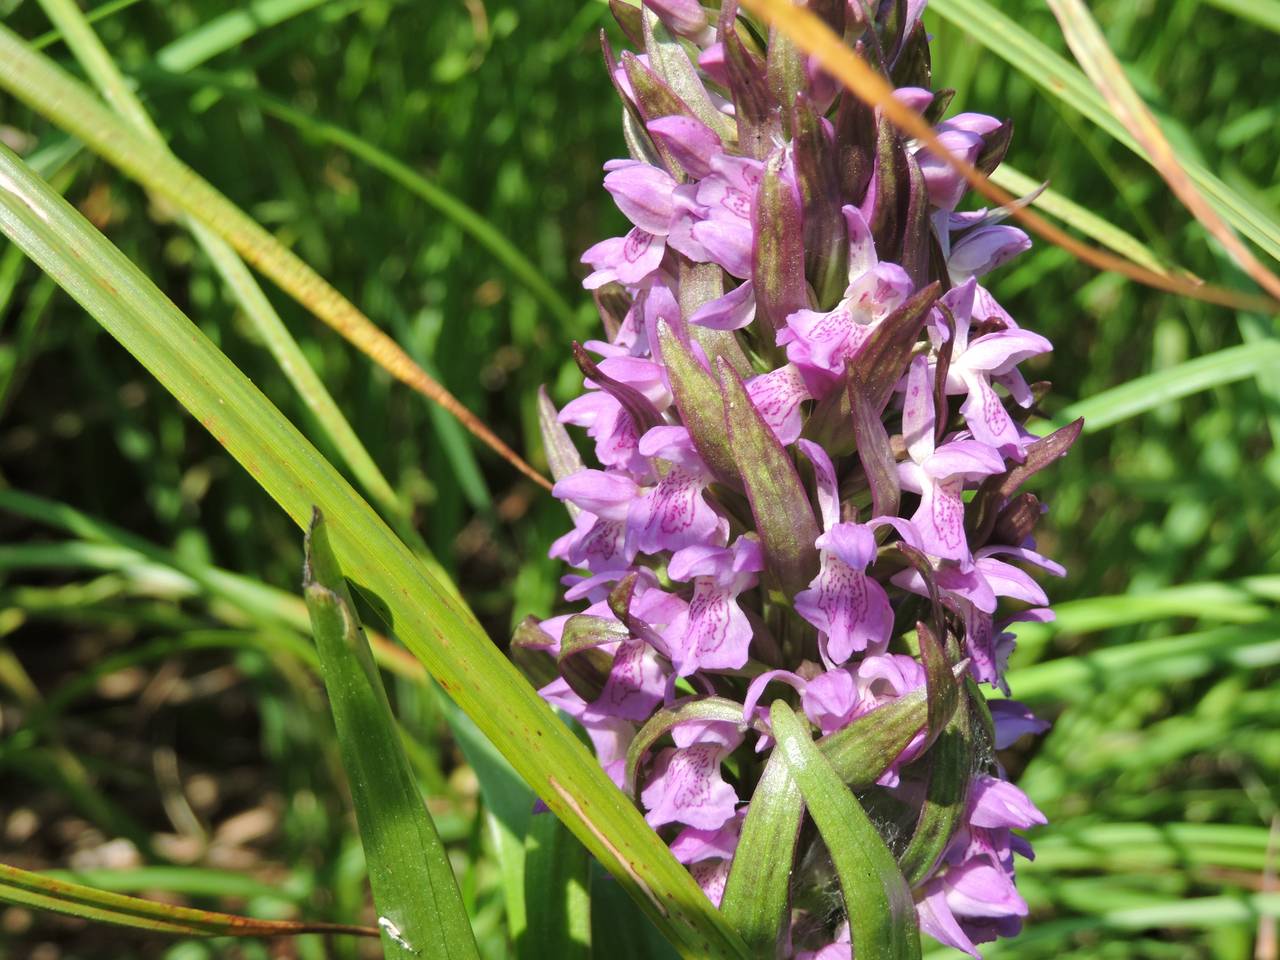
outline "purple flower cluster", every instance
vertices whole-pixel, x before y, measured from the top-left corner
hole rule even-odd
[[[621,28],[644,53],[604,53],[620,98],[630,158],[607,162],[604,184],[633,227],[583,254],[608,338],[574,347],[587,389],[557,413],[542,397],[544,442],[573,526],[551,549],[570,566],[565,597],[585,610],[522,626],[513,645],[522,662],[545,683],[541,695],[585,727],[604,769],[640,806],[716,904],[722,897],[755,781],[773,743],[763,698],[788,697],[823,737],[929,685],[917,623],[934,617],[947,649],[975,730],[961,816],[912,883],[922,930],[976,956],[975,944],[1016,932],[1028,909],[1014,887],[1013,854],[1031,855],[1026,841],[1010,832],[1045,822],[1035,805],[1005,778],[993,752],[1045,726],[1013,700],[983,701],[977,683],[1002,689],[1013,621],[1050,619],[1046,595],[1025,568],[1061,575],[1063,568],[1036,552],[1031,532],[1045,507],[1020,484],[1071,446],[1071,429],[1038,440],[1021,425],[1038,394],[1018,365],[1051,349],[1047,339],[1016,324],[980,280],[1030,244],[993,210],[957,212],[966,184],[950,167],[847,94],[780,35],[760,31],[725,0],[714,23],[697,0],[648,0],[644,9],[613,3]],[[810,0],[808,5],[894,82],[899,98],[935,123],[947,149],[989,172],[1007,149],[1011,126],[975,113],[942,119],[951,95],[930,90],[929,43],[920,21],[923,1]],[[924,725],[872,782],[888,808],[918,812],[923,802],[933,739]],[[792,926],[794,956],[851,957],[847,928],[818,917]],[[585,467],[563,424],[585,428],[600,468]],[[742,705],[733,716],[689,708],[709,701]],[[804,886],[800,850],[793,887]]]

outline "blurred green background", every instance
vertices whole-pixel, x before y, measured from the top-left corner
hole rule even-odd
[[[96,26],[114,57],[132,73],[173,150],[316,267],[510,443],[542,465],[533,401],[540,383],[563,403],[579,382],[566,345],[597,331],[577,254],[624,224],[599,182],[603,161],[624,154],[615,96],[602,68],[596,32],[611,21],[605,5],[501,0],[379,0],[257,4],[290,14],[182,76],[183,40],[228,8],[213,0],[127,2]],[[1250,958],[1269,924],[1251,895],[1280,889],[1266,875],[1268,830],[1280,803],[1280,560],[1280,407],[1275,374],[1213,387],[1090,434],[1040,484],[1051,510],[1040,545],[1070,570],[1049,592],[1064,608],[1059,628],[1025,631],[1012,682],[1056,727],[1008,762],[1052,821],[1020,881],[1035,913],[1026,934],[1001,957]],[[367,920],[361,858],[318,680],[209,597],[128,556],[92,549],[9,505],[0,519],[0,860],[34,869],[72,867],[127,889],[268,915]],[[301,538],[265,495],[135,362],[15,250],[0,246],[0,489],[25,490],[104,519],[195,564],[214,564],[297,593]],[[283,297],[270,292],[285,321],[497,641],[523,616],[553,612],[560,570],[544,553],[566,524],[562,508]],[[1105,0],[1092,6],[1116,52],[1175,140],[1271,216],[1280,216],[1280,38],[1274,1]],[[956,106],[1015,119],[1009,163],[1138,237],[1161,259],[1228,286],[1243,282],[1149,167],[955,26],[933,14],[935,85],[957,88]],[[1088,269],[1041,243],[992,283],[1010,313],[1057,345],[1031,372],[1055,384],[1048,410],[1255,337],[1276,336],[1275,322],[1172,297]],[[314,423],[173,212],[71,144],[52,180],[328,453]],[[452,853],[485,955],[502,958],[501,898],[477,788],[433,698],[399,682],[391,692],[418,746],[414,760]],[[163,941],[0,908],[0,952],[16,958],[366,956],[367,945],[307,938],[275,946]],[[320,121],[400,160],[444,194],[476,210],[530,260],[568,306],[555,312],[447,214],[318,131]],[[27,155],[59,148],[60,135],[0,98],[0,136]],[[1056,50],[1065,50],[1052,16],[1038,0],[1000,0],[999,8]],[[49,28],[34,2],[0,0],[6,25],[32,39]]]

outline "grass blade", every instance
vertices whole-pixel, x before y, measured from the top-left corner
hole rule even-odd
[[[425,806],[400,743],[390,705],[352,602],[339,562],[333,553],[322,514],[317,509],[306,539],[307,555],[303,587],[311,615],[313,631],[365,853],[387,960],[404,960],[420,954],[445,958],[477,958],[478,954],[467,914],[445,849]]]
[[[140,0],[110,0],[89,11],[86,11],[84,15],[87,22],[91,24],[110,17],[142,1]],[[30,43],[34,49],[41,50],[63,39],[61,30],[54,29],[33,39]]]
[[[113,165],[206,226],[319,319],[329,325],[395,377],[450,412],[469,431],[532,480],[549,489],[551,485],[344,296],[301,259],[183,162],[138,134],[95,99],[92,94],[49,59],[31,49],[13,32],[0,24],[0,85],[34,110],[79,139]]]
[[[1274,297],[1280,297],[1280,279],[1258,261],[1189,178],[1176,152],[1131,84],[1088,9],[1080,0],[1047,0],[1075,57],[1110,107],[1111,111],[1143,148],[1157,171],[1184,205],[1212,236],[1216,238],[1250,277]]]
[[[297,596],[248,577],[177,554],[68,506],[15,490],[0,490],[0,509],[82,536],[88,543],[32,544],[0,548],[0,567],[13,563],[71,566],[120,571],[135,577],[159,577],[175,588],[198,590],[210,601],[223,600],[266,629],[280,624],[309,637],[311,627],[305,603]],[[376,661],[383,669],[419,684],[427,679],[421,664],[400,646],[376,634],[371,637]]]
[[[952,153],[939,139],[937,133],[922,116],[894,97],[892,84],[859,56],[817,15],[786,0],[746,0],[743,4],[777,27],[858,98],[880,110],[900,131],[924,144],[957,173],[977,192],[1000,206],[1025,227],[1098,270],[1114,272],[1155,288],[1212,303],[1272,311],[1279,307],[1272,299],[1192,282],[1180,277],[1156,273],[1132,262],[1084,244],[1025,206],[1018,206],[1015,196],[1000,188],[968,162]]]
[[[1280,34],[1280,0],[1204,0],[1211,6],[1236,15]]]
[[[425,556],[431,554],[411,523],[400,500],[341,411],[247,267],[230,246],[198,222],[182,218],[263,339],[281,369],[365,491],[406,540]],[[162,135],[73,0],[40,0],[42,6],[106,101],[140,135],[154,143],[157,149],[170,153]],[[290,13],[261,10],[261,25],[271,25],[273,12],[282,18]],[[289,0],[296,12],[315,2]],[[249,11],[236,11],[234,15],[253,16]],[[438,577],[444,570],[436,565]]]
[[[290,18],[325,4],[332,0],[252,0],[223,13],[162,48],[157,54],[157,62],[167,70],[181,72],[191,69],[244,42],[264,29],[274,26]]]
[[[928,8],[950,22],[1006,61],[1046,92],[1072,107],[1150,164],[1151,159],[1113,114],[1082,72],[986,0],[932,0]],[[1182,158],[1188,174],[1223,216],[1243,234],[1273,258],[1280,259],[1280,226],[1248,199],[1197,162]]]
[[[369,927],[292,921],[262,920],[171,905],[100,890],[69,881],[0,864],[0,901],[79,917],[97,922],[183,936],[212,936],[265,937],[319,932],[377,936],[377,931]]]
[[[1050,188],[1043,188],[1032,202],[1032,206],[1043,210],[1118,254],[1156,273],[1168,275],[1181,272],[1166,265],[1140,240],[1083,206]],[[992,182],[1019,196],[1026,196],[1040,189],[1043,184],[1003,162],[990,176]]]
[[[834,861],[847,909],[854,949],[862,960],[891,960],[920,957],[921,948],[913,899],[895,859],[860,804],[813,743],[805,726],[783,700],[774,703],[769,711],[773,733]]]
[[[633,806],[597,765],[594,759],[487,638],[469,609],[436,580],[310,444],[140,271],[6,149],[0,147],[0,229],[67,290],[197,418],[256,479],[300,527],[308,523],[314,505],[324,511],[335,548],[343,556],[349,575],[386,610],[397,634],[533,788],[687,956],[742,957],[741,942]]]
[[[1010,687],[1017,698],[1032,701],[1050,700],[1080,702],[1105,690],[1178,681],[1201,676],[1223,664],[1254,668],[1280,663],[1280,622],[1272,621],[1242,626],[1235,625],[1184,635],[1105,648],[1086,654],[1054,660],[1012,671],[1009,676]]]
[[[142,81],[190,87],[211,87],[228,96],[255,106],[268,115],[294,128],[306,137],[334,146],[361,160],[428,204],[470,236],[534,295],[559,323],[571,326],[576,324],[574,309],[546,279],[543,271],[493,224],[474,209],[402,161],[349,129],[312,117],[304,111],[233,78],[211,71],[192,71],[182,75],[145,68],[137,72]]]
[[[1280,341],[1269,340],[1231,347],[1139,377],[1070,405],[1055,417],[1052,426],[1058,427],[1081,417],[1085,418],[1085,432],[1096,432],[1185,397],[1214,387],[1253,377],[1280,366]]]

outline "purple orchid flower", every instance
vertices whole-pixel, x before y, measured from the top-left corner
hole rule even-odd
[[[666,636],[678,676],[687,676],[699,669],[738,669],[747,663],[753,630],[736,599],[743,591],[755,586],[758,572],[764,568],[763,555],[758,541],[741,536],[730,549],[703,544],[690,546],[675,552],[668,567],[668,575],[674,580],[694,583],[694,591],[686,611],[673,621]]]
[[[903,434],[910,460],[899,464],[898,472],[903,488],[921,495],[920,505],[910,521],[919,534],[924,551],[933,556],[966,564],[971,560],[964,529],[964,505],[961,494],[966,485],[1003,472],[1005,465],[999,451],[975,439],[956,436],[939,446],[935,445],[936,426],[933,377],[927,357],[920,355],[913,360],[908,372],[903,410]]]
[[[819,631],[819,648],[825,660],[833,665],[843,664],[856,652],[881,653],[887,645],[893,619],[892,610],[883,586],[867,576],[866,571],[876,557],[877,547],[873,530],[869,525],[839,521],[839,496],[832,462],[824,450],[812,441],[800,440],[799,445],[814,467],[824,531],[815,544],[821,552],[821,568],[808,589],[795,597],[795,611]]]
[[[844,297],[832,310],[824,312],[803,309],[787,317],[786,326],[777,336],[777,345],[786,347],[787,356],[804,374],[815,396],[823,396],[866,342],[875,326],[902,303],[911,292],[912,284],[905,271],[896,264],[880,262],[869,227],[860,210],[847,204],[843,209],[849,243],[848,266],[849,283]]]
[[[675,726],[672,735],[676,747],[662,750],[654,762],[652,776],[641,794],[641,800],[647,812],[646,819],[654,828],[669,823],[679,823],[702,830],[717,831],[734,817],[739,799],[732,786],[724,781],[720,769],[723,759],[742,742],[742,732],[731,724],[720,722],[691,722]]]
[[[997,210],[959,211],[966,185],[938,156],[887,127],[795,48],[755,42],[769,30],[743,30],[735,3],[713,14],[693,0],[649,0],[617,10],[625,31],[649,48],[608,62],[624,107],[629,157],[606,163],[604,185],[633,227],[590,248],[583,256],[608,335],[573,348],[585,389],[560,410],[539,408],[556,495],[569,509],[572,526],[550,549],[573,570],[562,578],[571,613],[521,626],[520,663],[545,655],[562,674],[539,693],[585,729],[608,776],[638,793],[646,818],[717,906],[724,895],[753,802],[739,792],[758,782],[773,747],[767,704],[780,697],[797,707],[813,736],[830,736],[922,695],[931,709],[946,683],[907,650],[942,651],[981,683],[1002,689],[1016,622],[1052,618],[1039,577],[1063,573],[1029,538],[1044,505],[1005,488],[1052,454],[1020,423],[1034,398],[1019,366],[1049,351],[1048,340],[1019,326],[981,281],[1030,244]],[[1015,887],[1014,854],[1030,855],[1020,831],[1044,822],[1039,810],[1005,776],[995,752],[1047,727],[1020,703],[997,699],[989,706],[995,730],[974,734],[969,784],[938,862],[912,886],[921,930],[976,957],[977,944],[1017,932],[1028,908]],[[892,69],[899,101],[916,111],[940,111],[921,57],[923,0],[821,7],[876,69]],[[823,854],[804,830],[790,870],[798,896],[778,937],[787,957],[851,960],[848,920],[813,908]],[[924,767],[937,743],[924,720],[870,789],[911,823],[925,801]],[[960,114],[937,124],[944,145],[985,169],[998,162],[1012,129],[987,115]],[[723,719],[673,721],[670,709],[705,708]],[[587,466],[565,427],[585,431],[593,458]],[[908,636],[920,618],[933,627],[938,645]],[[963,710],[980,689],[969,683],[956,689]],[[643,729],[644,754],[626,758]]]

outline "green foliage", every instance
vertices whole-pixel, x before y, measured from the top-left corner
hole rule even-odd
[[[296,527],[146,373],[13,245],[0,251],[0,681],[0,860],[42,870],[77,863],[76,881],[100,890],[180,896],[192,904],[260,917],[377,924],[366,898],[364,855],[341,792],[341,761],[297,584],[301,558]],[[1019,871],[1033,914],[1026,933],[991,956],[1247,959],[1259,928],[1280,906],[1265,888],[1269,826],[1280,811],[1280,652],[1275,641],[1280,599],[1280,415],[1275,321],[1180,300],[1091,273],[1055,249],[1040,246],[994,280],[1000,301],[1057,347],[1036,369],[1054,380],[1048,419],[1087,418],[1078,448],[1035,482],[1051,510],[1042,546],[1067,564],[1057,625],[1023,625],[1010,679],[1014,692],[1056,723],[1044,740],[1019,744],[1004,759],[1052,823],[1035,837],[1039,858]],[[609,18],[604,4],[259,1],[232,12],[213,0],[107,3],[93,26],[172,150],[347,296],[514,447],[537,457],[538,384],[562,405],[577,383],[567,343],[596,333],[577,253],[622,225],[599,181],[600,163],[625,151],[593,32]],[[560,570],[544,554],[565,513],[272,288],[262,295],[280,325],[268,328],[174,213],[6,97],[3,137],[167,294],[227,358],[403,531],[411,518],[490,636],[501,640],[525,614],[549,615]],[[479,729],[435,690],[405,651],[372,635],[407,759],[446,846],[481,956],[660,956],[652,924],[552,818],[530,813],[534,795],[491,743],[500,709]],[[1041,208],[1140,262],[1247,287],[1119,132],[1073,66],[1049,12],[1030,0],[934,0],[935,77],[958,90],[956,106],[1014,118],[1011,190],[1050,180]],[[1091,6],[1131,78],[1221,209],[1263,253],[1280,250],[1275,35],[1274,2],[1102,0]],[[73,957],[161,956],[158,940],[138,934],[81,934],[38,915],[27,932],[5,923],[0,948],[20,957],[53,938]],[[782,891],[734,868],[725,909],[756,945],[769,943]],[[798,829],[800,786],[789,780],[747,830],[762,850],[784,850]],[[84,859],[56,826],[67,821],[137,848],[128,870]],[[430,593],[419,586],[388,623],[378,596],[362,596],[360,616],[405,638]],[[41,38],[51,24],[31,1],[0,4],[8,30]],[[171,957],[267,957],[265,946],[179,942]],[[295,942],[304,960],[357,957],[353,940],[305,935]],[[236,843],[228,826],[242,812],[274,818],[263,836]],[[249,783],[206,803],[192,786],[207,776]],[[308,451],[297,482],[345,484]],[[298,388],[301,358],[341,415]],[[245,393],[226,416],[246,421],[271,406]],[[525,696],[496,665],[491,702]],[[75,71],[70,48],[45,36],[45,53]],[[20,838],[21,809],[38,816],[36,833]],[[352,575],[390,604],[368,569]],[[313,500],[298,496],[290,511],[303,522]]]
[[[313,634],[366,857],[386,960],[405,960],[426,951],[429,956],[462,960],[478,957],[467,914],[443,844],[427,810],[399,741],[394,718],[344,576],[329,540],[322,514],[317,509],[307,533],[303,588],[311,617]]]

